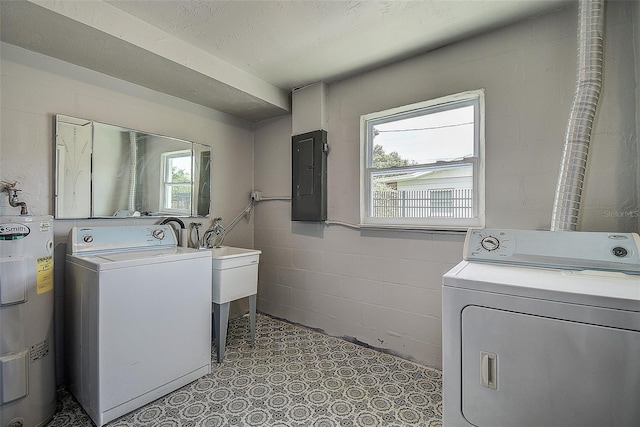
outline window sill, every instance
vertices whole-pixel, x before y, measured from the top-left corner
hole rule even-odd
[[[466,233],[469,228],[479,228],[475,226],[453,227],[420,226],[416,225],[397,225],[375,224],[359,224],[358,227],[363,230],[377,230],[396,231],[419,232],[423,232],[437,234],[449,234],[458,235]]]

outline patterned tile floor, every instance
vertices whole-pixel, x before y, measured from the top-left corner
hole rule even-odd
[[[245,342],[248,335],[248,318],[241,318],[230,321],[224,363],[212,363],[212,373],[184,387],[110,423],[107,427],[242,426],[307,426],[311,427],[348,426],[441,426],[442,410],[442,372],[349,342],[258,314],[254,349]],[[90,419],[69,393],[62,388],[59,392],[59,410],[47,427],[75,427],[92,426]]]

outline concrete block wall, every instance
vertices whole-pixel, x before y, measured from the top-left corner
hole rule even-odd
[[[259,310],[297,323],[320,329],[331,335],[354,339],[429,365],[441,366],[441,276],[461,259],[463,236],[396,232],[368,232],[363,235],[360,231],[338,226],[325,227],[310,223],[296,224],[283,223],[282,218],[288,218],[290,206],[287,201],[262,202],[256,209],[255,246],[263,251],[259,272]]]
[[[359,215],[360,115],[473,89],[486,89],[486,175],[487,227],[549,229],[553,198],[560,162],[565,129],[575,85],[577,45],[577,9],[573,8],[504,28],[407,60],[328,85],[327,111],[330,150],[328,161],[328,216],[331,221],[357,225]],[[461,260],[464,235],[391,231],[367,231],[347,226],[291,222],[289,201],[263,201],[256,207],[255,223],[255,246],[263,251],[259,275],[258,310],[324,331],[332,335],[352,338],[430,366],[441,367],[441,275]],[[625,94],[623,87],[636,88],[631,2],[607,2],[606,64],[600,112],[596,120],[580,228],[586,231],[637,231],[637,219],[606,214],[638,208],[638,160],[634,89]],[[261,124],[255,131],[255,187],[266,196],[290,195],[290,154],[291,120],[287,117]]]

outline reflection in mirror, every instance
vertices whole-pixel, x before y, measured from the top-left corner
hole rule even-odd
[[[55,167],[55,218],[79,218],[91,216],[91,173],[92,139],[93,125],[91,121],[69,117],[57,116],[56,124]]]
[[[173,138],[56,114],[56,165],[55,210],[56,218],[122,217],[145,216],[204,216],[209,213],[210,195],[210,147]]]
[[[195,209],[196,215],[203,217],[209,214],[211,195],[211,154],[210,147],[202,144],[194,143],[193,145],[194,159],[196,166],[194,170],[197,175],[196,181],[197,185],[194,185],[196,193],[195,195],[197,202]]]

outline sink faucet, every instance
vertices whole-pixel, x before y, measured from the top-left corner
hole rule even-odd
[[[221,223],[222,219],[221,217],[216,217],[218,218],[214,218],[212,227],[213,229],[214,234],[219,235],[224,234],[225,230]]]
[[[226,228],[221,225],[222,217],[214,218],[212,225],[204,234],[200,247],[205,248],[219,247],[221,246],[226,235],[228,233],[244,218],[248,218],[253,207],[253,201],[252,199],[248,206],[237,216],[234,219]],[[209,240],[214,233],[216,236],[212,245]]]
[[[207,229],[203,235],[200,247],[206,249],[219,246],[221,245],[226,233],[225,229],[222,225],[222,217],[218,217],[214,218],[212,226],[208,229]],[[216,235],[213,245],[208,241],[212,235]]]

